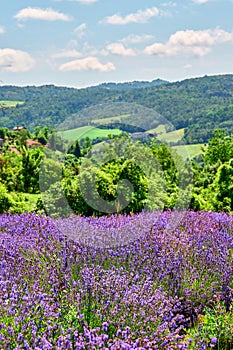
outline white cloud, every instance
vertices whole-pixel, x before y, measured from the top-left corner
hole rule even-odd
[[[178,31],[174,34],[171,35],[169,39],[169,43],[170,45],[179,46],[206,46],[213,45],[216,39],[215,34],[212,32],[208,30],[198,31],[191,30],[188,30],[184,31]]]
[[[52,57],[55,58],[59,58],[57,59],[64,58],[74,58],[81,57],[82,55],[81,53],[74,49],[69,50],[65,49],[63,50],[62,50],[58,52],[53,54]]]
[[[160,43],[154,43],[154,44],[147,46],[144,51],[148,54],[150,55],[161,56],[171,56],[177,54],[179,50],[178,47],[173,46],[169,45],[169,43],[164,44]]]
[[[5,49],[0,49],[0,66],[2,70],[10,72],[24,72],[30,70],[33,66],[35,62],[33,58],[26,52],[20,50],[16,50],[8,48],[3,48]]]
[[[170,36],[169,40],[165,43],[155,43],[146,47],[144,52],[150,55],[165,56],[170,56],[175,55],[181,53],[190,53],[194,55],[199,57],[203,56],[207,54],[211,51],[211,47],[217,44],[226,42],[233,41],[233,33],[225,31],[219,28],[214,29],[216,30],[205,30],[193,31],[195,30],[178,31]]]
[[[5,30],[3,26],[0,26],[0,34],[4,34],[5,32]]]
[[[193,0],[194,3],[199,4],[203,4],[209,2],[209,0]]]
[[[144,43],[144,42],[152,40],[154,37],[153,35],[145,34],[139,35],[131,34],[126,37],[120,40],[119,41],[125,44],[131,43],[134,44]]]
[[[29,7],[28,7],[19,11],[14,17],[18,20],[22,21],[33,20],[38,20],[57,21],[57,20],[64,21],[70,21],[71,17],[63,13],[55,11],[55,10],[49,8],[45,9]]]
[[[153,8],[148,8],[145,10],[140,10],[135,13],[133,13],[129,14],[124,17],[121,16],[117,14],[115,14],[111,16],[106,17],[104,21],[105,22],[109,24],[118,25],[124,25],[130,23],[146,23],[153,17],[158,16],[159,12],[159,10],[155,7],[151,7]]]
[[[85,31],[87,27],[86,23],[83,23],[74,29],[74,33],[79,39],[83,37],[85,35]]]
[[[107,72],[115,70],[115,66],[110,62],[103,64],[99,61],[97,57],[90,57],[92,56],[81,59],[75,60],[62,64],[59,68],[60,71],[92,71]]]
[[[112,43],[108,45],[107,46],[107,50],[111,53],[115,55],[126,56],[134,56],[136,54],[134,50],[129,48],[125,48],[123,44],[121,43]]]

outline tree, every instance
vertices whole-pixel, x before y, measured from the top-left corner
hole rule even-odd
[[[22,155],[15,152],[11,152],[10,150],[5,149],[4,154],[1,156],[0,161],[0,180],[6,187],[8,191],[22,191],[23,189],[22,163]]]
[[[213,193],[215,194],[214,199],[215,197],[214,205],[215,209],[220,210],[232,211],[233,209],[233,159],[232,159],[227,163],[225,163],[221,165],[218,169],[215,180],[212,187],[213,187]]]
[[[38,193],[39,191],[39,178],[40,166],[43,154],[41,149],[39,148],[28,149],[25,147],[22,153],[22,173],[24,185],[24,191],[30,193]]]
[[[233,156],[233,138],[221,130],[220,131],[219,129],[214,131],[213,136],[210,140],[208,146],[204,152],[203,156],[203,160],[206,165],[209,164],[215,164],[219,162],[220,161],[221,163],[228,162]]]
[[[6,187],[1,183],[0,184],[0,214],[2,214],[8,211],[10,208],[12,204],[12,199],[10,195],[9,195]]]
[[[98,151],[93,150],[93,158],[85,158],[81,164],[79,174],[75,177],[67,179],[65,189],[68,200],[73,210],[77,213],[87,215],[113,213],[122,213],[139,212],[144,208],[155,210],[153,209],[163,208],[165,200],[165,183],[160,170],[150,149],[139,142],[132,141],[130,137],[126,136],[121,138],[112,140],[108,143],[102,145],[103,149],[97,148]]]
[[[7,135],[7,130],[9,129],[2,127],[0,127],[0,138],[5,139]]]
[[[81,152],[79,144],[79,142],[80,141],[76,140],[69,149],[67,153],[69,154],[73,154],[76,158],[80,158],[81,156]]]
[[[31,136],[28,130],[26,129],[21,129],[23,130],[17,131],[17,133],[15,139],[18,146],[21,148],[27,145],[27,139]]]

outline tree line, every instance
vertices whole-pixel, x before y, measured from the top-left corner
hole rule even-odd
[[[214,131],[213,136],[198,158],[194,159],[184,159],[175,152],[170,146],[155,139],[151,140],[136,139],[128,135],[112,137],[103,143],[99,140],[93,142],[88,138],[70,144],[61,139],[50,127],[38,127],[31,133],[26,129],[15,131],[4,128],[0,128],[1,147],[0,152],[0,212],[14,212],[31,211],[44,212],[50,216],[68,215],[72,212],[82,215],[100,215],[113,212],[124,213],[140,212],[144,209],[155,210],[177,209],[188,208],[198,210],[233,211],[233,137],[218,129]],[[101,145],[105,148],[102,156],[100,149]],[[98,151],[95,159],[96,146]],[[90,159],[89,154],[94,154]],[[99,153],[102,158],[98,158]]]

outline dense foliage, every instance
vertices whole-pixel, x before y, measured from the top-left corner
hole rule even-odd
[[[211,138],[208,146],[203,153],[202,158],[202,164],[193,163],[194,175],[193,204],[194,209],[204,209],[218,211],[222,211],[222,210],[231,212],[233,209],[233,190],[232,186],[233,174],[232,160],[233,156],[233,135],[229,136],[221,130],[216,130],[212,138]]]
[[[76,89],[49,85],[38,87],[26,87],[0,86],[0,100],[12,100],[25,102],[15,108],[3,109],[1,114],[1,126],[12,127],[20,123],[24,125],[32,131],[36,125],[49,126],[57,126],[72,116],[79,122],[79,126],[86,125],[91,120],[83,118],[82,112],[85,108],[96,106],[97,104],[122,102],[136,104],[150,108],[159,113],[169,121],[176,129],[185,128],[184,139],[186,143],[204,143],[208,141],[212,135],[213,129],[220,128],[229,132],[233,131],[232,117],[233,115],[233,75],[223,75],[221,76],[207,76],[200,78],[190,79],[179,82],[154,86],[149,83],[150,87],[144,88],[139,84],[138,88],[122,90],[121,86],[102,86],[83,89]],[[146,122],[147,117],[141,115],[147,130],[157,126],[150,119]],[[92,114],[90,119],[95,119],[100,116]],[[128,124],[132,125],[132,117]],[[136,125],[140,125],[137,121]]]
[[[32,134],[25,130],[15,132],[5,128],[0,129],[5,136],[5,140],[0,149],[0,181],[1,187],[0,210],[1,214],[8,211],[15,213],[38,210],[53,216],[61,215],[66,216],[72,212],[84,215],[100,215],[113,212],[124,213],[139,212],[144,208],[151,210],[181,208],[188,208],[198,210],[233,211],[233,190],[232,186],[233,172],[233,137],[220,130],[215,131],[208,145],[204,147],[201,155],[196,160],[183,159],[169,146],[154,139],[133,139],[129,135],[112,137],[101,144],[101,140],[93,140],[93,144],[88,138],[68,144],[55,133],[45,127],[37,127]],[[28,140],[36,143],[36,147],[28,146]],[[101,154],[101,145],[103,145],[103,160]],[[98,156],[89,159],[91,153]],[[46,144],[38,143],[39,139]]]

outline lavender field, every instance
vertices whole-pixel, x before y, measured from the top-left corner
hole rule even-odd
[[[233,266],[233,218],[230,214],[200,211],[176,213],[168,211],[158,215],[158,213],[142,213],[131,216],[120,215],[116,216],[97,218],[76,217],[75,228],[81,232],[80,237],[84,237],[87,224],[93,235],[93,244],[85,244],[85,239],[78,239],[65,234],[65,226],[69,232],[68,223],[63,220],[53,221],[49,218],[32,214],[13,215],[5,214],[0,216],[0,349],[175,349],[233,349],[233,313],[231,309]],[[111,246],[101,245],[101,241],[106,242],[105,233],[116,226],[119,236],[114,238],[118,243]],[[179,217],[175,226],[171,224],[173,217]],[[136,229],[135,220],[138,224]]]

